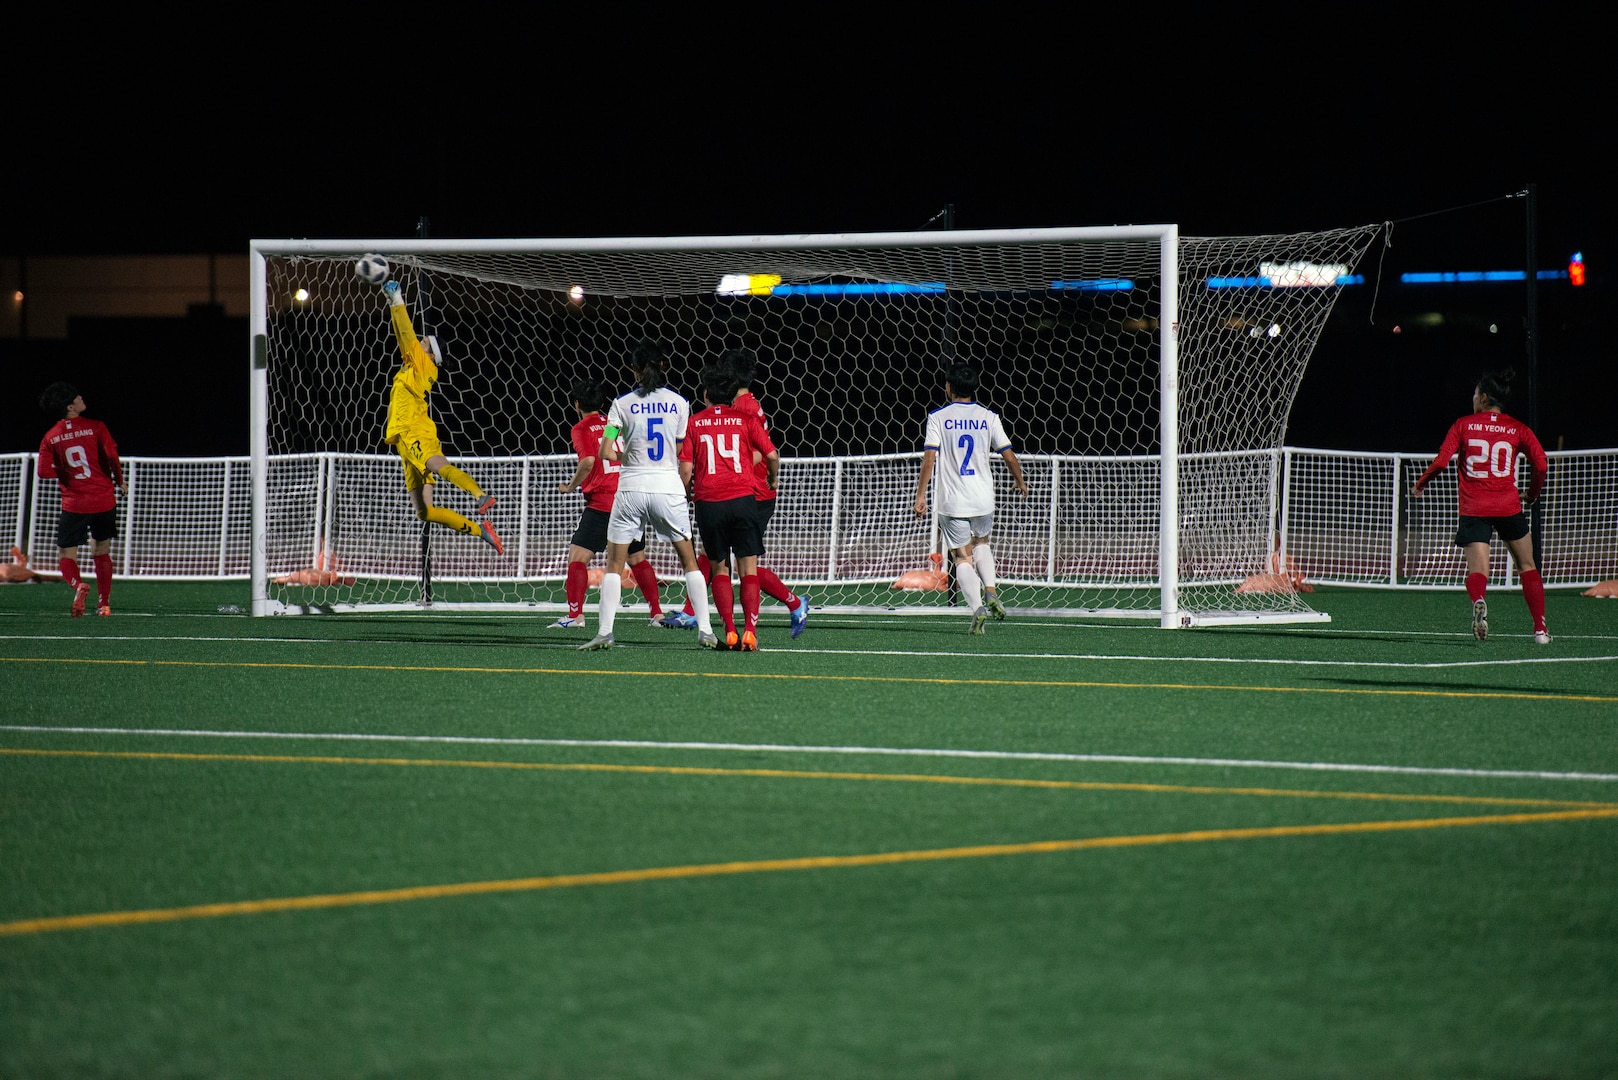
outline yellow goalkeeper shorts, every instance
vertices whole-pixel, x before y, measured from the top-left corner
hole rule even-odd
[[[435,428],[410,428],[400,434],[396,447],[402,461],[406,491],[413,491],[437,480],[425,464],[433,458],[444,454]]]

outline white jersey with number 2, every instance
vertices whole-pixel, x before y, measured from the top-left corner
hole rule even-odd
[[[658,492],[675,495],[685,494],[678,468],[679,442],[684,439],[690,412],[688,400],[666,386],[644,396],[632,392],[615,399],[608,410],[608,424],[618,428],[624,448],[618,491]]]
[[[964,518],[992,514],[995,506],[994,486],[989,463],[1010,445],[998,414],[974,402],[953,402],[929,414],[924,448],[938,453],[934,474],[935,505],[939,516]]]

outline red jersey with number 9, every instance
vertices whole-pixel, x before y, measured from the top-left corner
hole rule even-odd
[[[60,420],[47,432],[40,445],[37,469],[38,477],[57,479],[61,493],[61,509],[67,513],[94,514],[116,509],[116,486],[123,478],[116,446],[106,426],[99,421],[82,417]]]
[[[1449,430],[1435,459],[1414,485],[1419,491],[1458,454],[1458,513],[1463,516],[1491,518],[1512,516],[1523,511],[1523,500],[1519,496],[1516,471],[1519,452],[1527,455],[1533,473],[1526,501],[1531,503],[1538,497],[1547,476],[1548,459],[1537,438],[1526,424],[1502,412],[1483,412],[1459,418]]]

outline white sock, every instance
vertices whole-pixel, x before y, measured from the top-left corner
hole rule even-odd
[[[978,575],[971,563],[958,563],[956,567],[957,583],[960,591],[966,600],[968,608],[975,613],[978,608],[982,606],[981,590]]]
[[[685,574],[687,597],[691,600],[694,616],[698,621],[700,632],[713,634],[710,608],[708,602],[707,585],[700,570],[694,570]]]
[[[977,574],[983,586],[988,589],[995,589],[997,584],[995,560],[992,550],[987,544],[981,544],[973,547],[973,564]]]
[[[605,573],[600,586],[600,597],[598,613],[599,633],[604,635],[613,633],[615,618],[620,606],[622,587],[621,574]]]

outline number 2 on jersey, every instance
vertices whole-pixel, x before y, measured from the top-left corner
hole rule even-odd
[[[958,475],[965,476],[975,475],[975,470],[972,466],[972,460],[975,448],[975,440],[971,434],[962,434],[957,441],[957,446],[966,448],[962,457]]]

